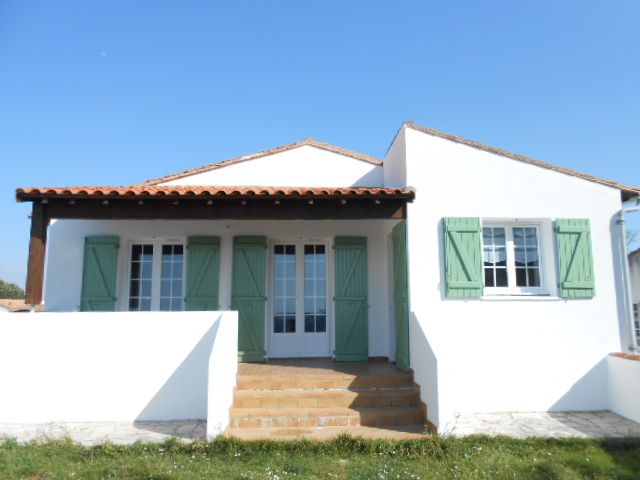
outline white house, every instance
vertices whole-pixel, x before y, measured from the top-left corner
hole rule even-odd
[[[640,247],[629,254],[628,259],[629,262],[630,278],[632,292],[631,294],[633,306],[633,311],[636,333],[638,339],[640,339]]]
[[[399,129],[383,160],[308,139],[300,142],[123,187],[18,188],[17,200],[33,202],[27,297],[31,304],[44,302],[49,312],[110,311],[115,319],[125,311],[238,310],[238,358],[244,362],[264,362],[279,358],[322,357],[342,361],[365,361],[379,356],[403,370],[412,369],[430,423],[444,431],[456,412],[598,410],[609,409],[606,358],[610,352],[627,351],[632,342],[622,294],[620,232],[615,222],[623,203],[639,196],[640,190],[405,122]]]

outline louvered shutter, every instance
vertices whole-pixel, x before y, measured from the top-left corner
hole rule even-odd
[[[116,286],[119,240],[118,236],[90,236],[85,238],[84,256],[81,299],[80,307],[81,311],[114,311],[116,304]]]
[[[185,308],[189,311],[207,311],[218,310],[220,258],[220,237],[208,236],[188,237],[187,250],[187,262]]]
[[[446,298],[480,298],[483,293],[481,233],[481,223],[479,218],[461,217],[450,217],[444,219],[444,231]]]
[[[558,265],[560,298],[592,298],[595,294],[595,286],[590,227],[590,223],[588,219],[557,219],[555,223],[558,253]]]

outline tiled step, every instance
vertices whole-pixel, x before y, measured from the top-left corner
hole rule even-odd
[[[399,387],[391,389],[292,389],[285,390],[247,389],[235,391],[234,406],[238,408],[300,408],[345,407],[406,407],[419,405],[419,392],[417,388],[412,387]]]
[[[350,426],[383,426],[424,424],[424,412],[419,406],[412,407],[352,408],[341,407],[321,408],[240,408],[232,407],[231,412],[231,421],[230,428],[259,428],[292,427]]]
[[[322,374],[314,375],[237,375],[237,390],[243,390],[247,389],[256,390],[309,389],[355,389],[409,387],[413,385],[413,376],[409,373],[399,372],[394,374],[382,375],[370,375],[334,374],[326,375]]]
[[[329,440],[346,433],[354,437],[359,437],[377,439],[402,440],[424,438],[426,427],[422,424],[396,426],[392,429],[385,427],[344,426],[328,427],[292,427],[280,428],[276,427],[266,428],[240,428],[227,430],[225,435],[246,440],[260,440],[264,439],[277,440],[293,440],[297,439],[324,440]]]

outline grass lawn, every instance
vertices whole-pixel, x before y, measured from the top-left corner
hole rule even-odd
[[[107,444],[89,448],[66,441],[55,441],[22,445],[10,440],[0,442],[0,479],[107,479],[122,478],[145,479],[189,479],[212,478],[237,479],[413,479],[429,478],[444,479],[640,479],[640,439],[600,440],[566,439],[539,439],[519,440],[501,437],[495,438],[476,436],[461,439],[430,437],[421,440],[399,441],[369,441],[342,436],[333,441],[322,443],[303,441],[280,442],[264,441],[247,442],[229,439],[183,444],[173,440],[158,444],[136,444],[132,446],[118,446]]]

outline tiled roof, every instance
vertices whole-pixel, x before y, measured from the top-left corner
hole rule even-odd
[[[343,198],[356,197],[386,197],[405,198],[410,200],[414,199],[414,191],[410,188],[345,187],[328,187],[324,188],[314,187],[272,187],[250,186],[243,187],[191,186],[167,186],[136,185],[118,187],[104,186],[36,188],[20,188],[16,190],[16,197],[18,201],[27,201],[39,198],[90,198],[119,197],[123,198],[132,197],[137,198],[192,197],[273,197],[277,198],[286,197],[339,197]]]
[[[310,146],[335,153],[347,156],[379,166],[383,164],[382,160],[360,153],[315,140],[311,138],[310,138],[291,144],[281,146],[252,154],[229,159],[178,173],[172,174],[142,182],[141,185],[156,185],[189,176],[226,167],[232,165],[275,154],[283,152],[304,146]]]
[[[586,174],[538,160],[499,148],[490,146],[479,142],[467,139],[426,127],[418,125],[410,121],[405,121],[404,126],[420,132],[448,140],[515,160],[582,179],[603,185],[620,190],[627,199],[640,195],[640,188],[597,177],[592,175]]]

